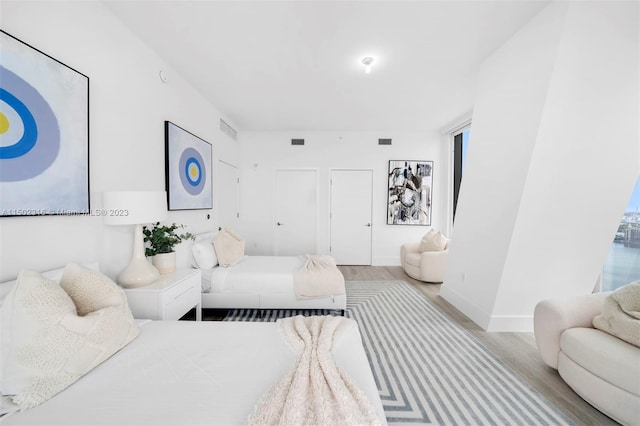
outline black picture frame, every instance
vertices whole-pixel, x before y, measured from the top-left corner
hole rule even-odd
[[[203,139],[169,121],[165,121],[165,179],[168,210],[190,210],[213,209],[213,192],[212,145]]]
[[[18,216],[71,215],[90,214],[89,158],[89,77],[49,55],[0,29],[0,102],[0,194],[0,217]]]

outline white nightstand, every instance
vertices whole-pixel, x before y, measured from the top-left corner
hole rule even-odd
[[[197,269],[182,269],[172,273],[160,276],[158,280],[144,287],[124,289],[131,310],[135,319],[165,320],[178,320],[194,307],[196,308],[196,320],[201,322],[201,272]]]

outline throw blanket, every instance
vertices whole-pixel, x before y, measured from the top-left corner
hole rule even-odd
[[[345,317],[322,316],[296,317],[277,320],[285,340],[297,356],[293,368],[276,384],[270,389],[256,406],[249,419],[249,425],[347,425],[380,424],[369,401],[344,373],[337,368],[331,353],[336,340],[343,330],[354,325],[354,321]]]
[[[298,272],[294,276],[294,286],[297,299],[328,296],[345,294],[345,285],[343,276],[336,266],[334,258],[330,256],[312,255],[305,255],[305,262]]]
[[[613,335],[627,342],[640,347],[640,281],[637,281],[620,288],[608,296],[604,301],[601,314],[594,317],[593,322],[594,327]]]

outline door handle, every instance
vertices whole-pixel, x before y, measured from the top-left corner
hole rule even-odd
[[[371,223],[368,223],[364,226],[368,227],[371,227]]]
[[[281,226],[285,224],[278,222],[277,223],[276,222],[277,226]]]

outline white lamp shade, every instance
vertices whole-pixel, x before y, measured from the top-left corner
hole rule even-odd
[[[110,225],[122,225],[141,224],[162,221],[167,218],[167,200],[165,191],[111,191],[103,193],[103,211],[104,223]]]

